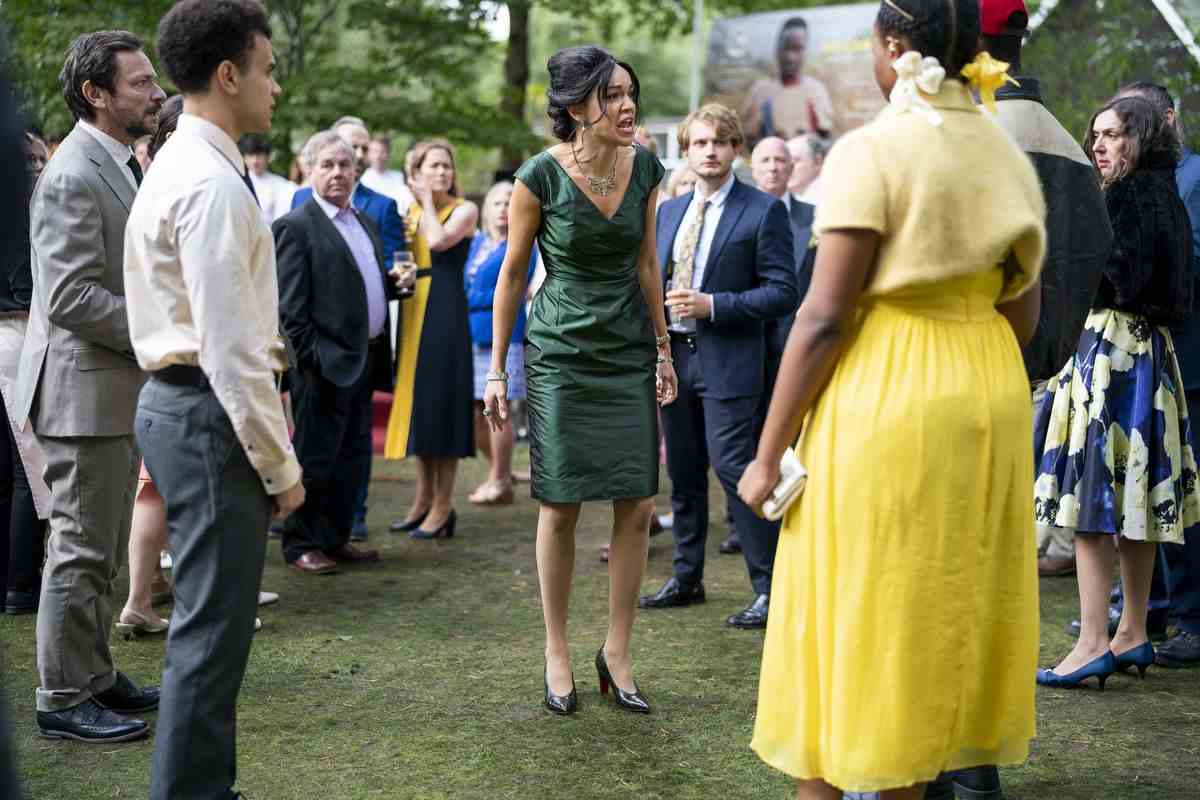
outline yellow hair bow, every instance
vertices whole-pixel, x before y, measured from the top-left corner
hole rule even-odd
[[[962,68],[961,74],[978,93],[983,104],[992,113],[996,113],[996,91],[1007,82],[1019,87],[1019,83],[1008,74],[1009,63],[994,59],[987,51],[980,51],[973,62]]]

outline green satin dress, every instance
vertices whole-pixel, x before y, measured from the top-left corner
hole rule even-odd
[[[541,201],[541,223],[536,237],[546,270],[546,280],[533,302],[524,339],[533,497],[543,502],[560,503],[652,497],[658,492],[659,460],[656,404],[654,335],[636,268],[645,230],[646,205],[665,172],[654,155],[637,146],[629,187],[615,215],[608,220],[547,151],[525,161],[515,176]]]

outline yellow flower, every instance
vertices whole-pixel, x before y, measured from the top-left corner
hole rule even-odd
[[[972,62],[964,67],[961,72],[962,76],[966,78],[971,87],[977,91],[986,108],[992,113],[996,113],[995,95],[997,90],[1007,82],[1019,87],[1018,82],[1006,73],[1010,64],[995,59],[985,51],[981,51]]]

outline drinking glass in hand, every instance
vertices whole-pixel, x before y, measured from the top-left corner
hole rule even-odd
[[[417,266],[410,250],[396,250],[394,254],[392,274],[396,277],[398,285],[398,291],[401,296],[410,296],[414,294]]]
[[[683,319],[679,311],[679,307],[668,303],[667,307],[670,324],[679,324]],[[667,281],[666,286],[666,293],[682,288],[673,278]]]

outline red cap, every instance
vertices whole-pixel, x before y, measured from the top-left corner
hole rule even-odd
[[[1012,35],[1022,33],[1024,29],[1012,29],[1009,25],[1009,20],[1012,15],[1019,12],[1028,16],[1026,5],[1023,0],[980,0],[981,14],[981,33],[985,36],[995,36]]]

